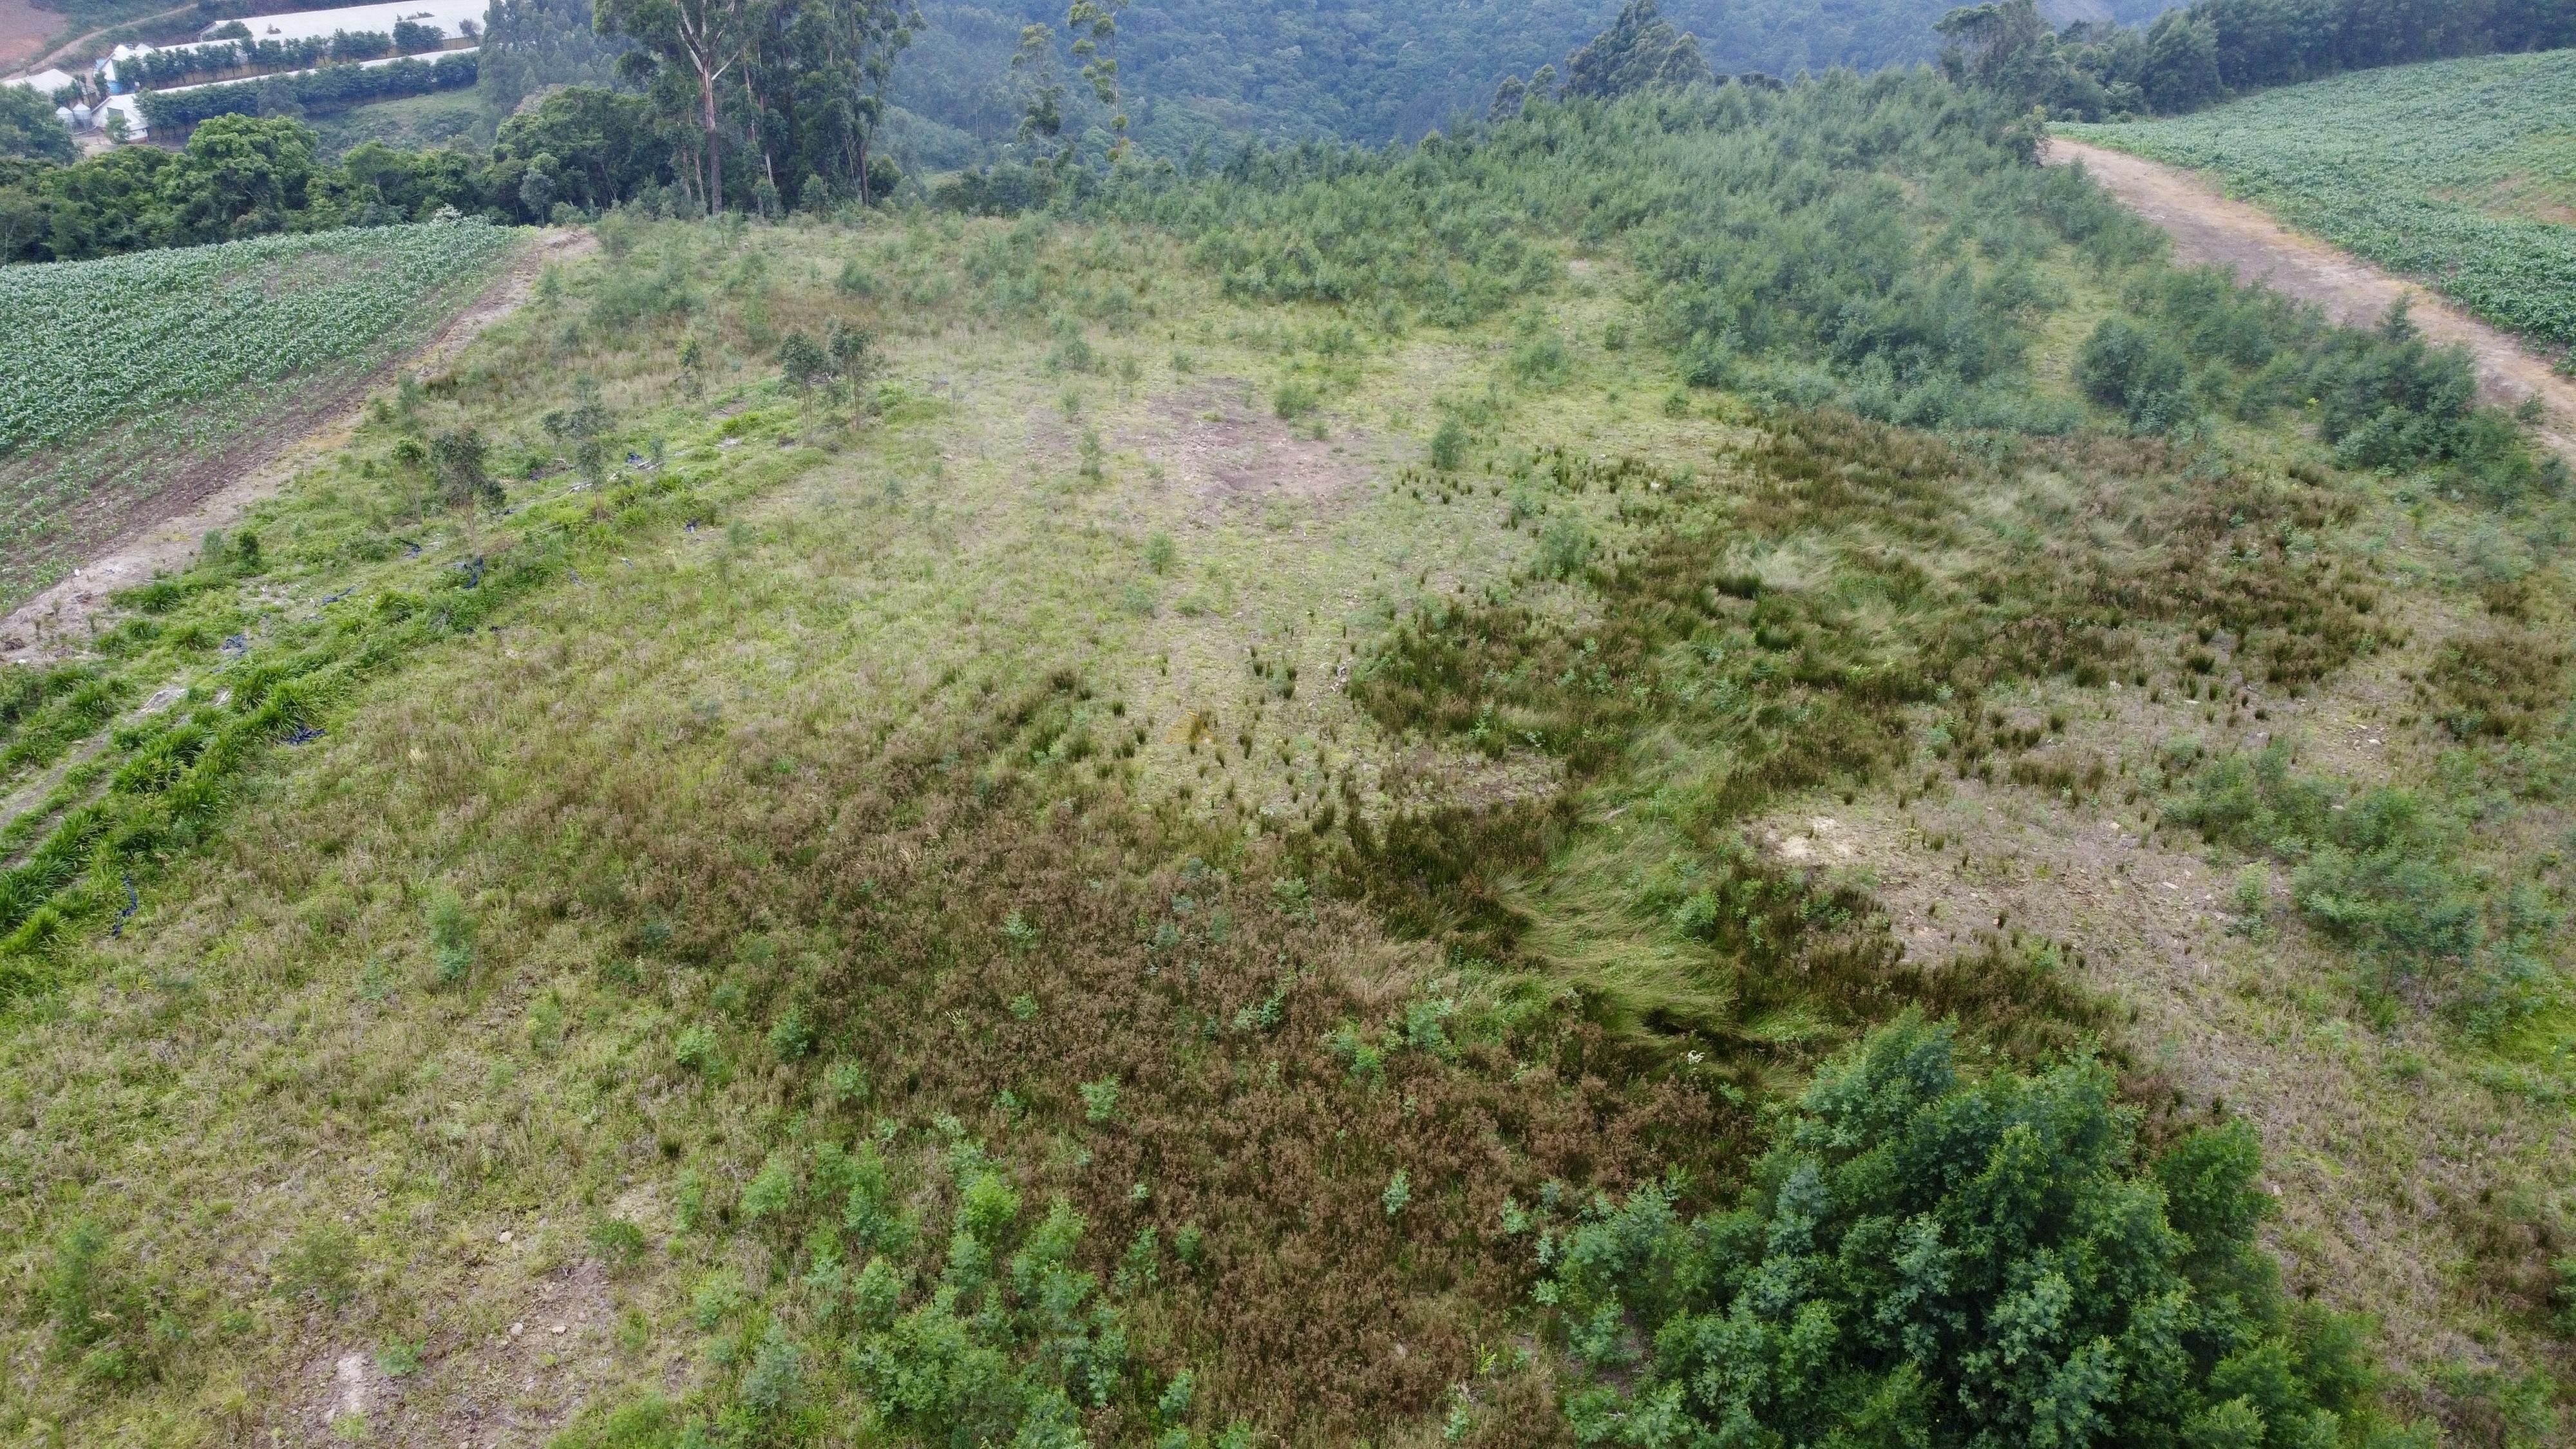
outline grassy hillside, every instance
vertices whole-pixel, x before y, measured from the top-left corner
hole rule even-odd
[[[370,372],[480,290],[517,239],[509,229],[479,225],[411,226],[288,237],[0,271],[0,308],[14,323],[0,343],[0,492],[8,514],[0,526],[0,606],[13,607],[84,560],[95,546],[174,491],[208,485],[345,402]]]
[[[2481,57],[2361,72],[2267,93],[2178,119],[2118,125],[2065,127],[2066,134],[2207,172],[2288,221],[2394,270],[2424,281],[2478,314],[2546,345],[2576,345],[2576,189],[2563,117],[2576,96],[2576,50]]]
[[[2045,1079],[2079,1096],[2117,1080],[2132,1114],[2081,1150],[2132,1168],[2229,1121],[2259,1134],[2285,1303],[2243,1263],[2223,1300],[2266,1324],[2349,1311],[2382,1377],[2311,1442],[2402,1443],[2419,1415],[2476,1444],[2562,1436],[2555,1258],[2565,1255],[2567,713],[2563,485],[2496,418],[2440,402],[2440,359],[2163,266],[2152,236],[2075,178],[2031,167],[1982,103],[1919,76],[1534,111],[1487,136],[1399,154],[1287,153],[1202,181],[1139,170],[1062,216],[601,224],[602,247],[436,373],[378,397],[365,425],[193,566],[124,599],[125,621],[8,718],[22,804],[0,890],[0,1238],[14,1295],[0,1429],[40,1442],[740,1443],[1563,1443],[1626,1386],[1611,1226],[1733,1203],[1815,1066],[1910,1005],[1959,1022],[1962,1060],[2006,1102],[2014,1069],[2100,1057]],[[456,488],[469,427],[505,504]],[[2205,1422],[2269,1443],[2250,1388]]]

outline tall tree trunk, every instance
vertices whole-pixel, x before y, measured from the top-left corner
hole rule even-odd
[[[709,176],[708,216],[712,217],[721,209],[723,202],[721,159],[713,73],[702,70],[703,124]]]
[[[863,206],[872,204],[873,200],[868,172],[868,137],[866,129],[862,127],[858,130],[857,151],[857,176],[860,200]]]

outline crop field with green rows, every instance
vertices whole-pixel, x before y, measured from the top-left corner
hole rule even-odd
[[[2576,49],[2454,60],[2360,72],[2267,93],[2172,120],[2060,128],[2070,136],[2210,173],[2282,219],[2431,285],[2491,321],[2547,343],[2576,343],[2576,167]]]
[[[0,276],[0,459],[0,606],[14,603],[73,565],[93,533],[70,520],[123,510],[87,506],[113,497],[131,508],[162,492],[190,465],[221,465],[370,370],[485,280],[516,237],[509,229],[471,224],[360,229],[152,252],[92,261],[12,267]]]

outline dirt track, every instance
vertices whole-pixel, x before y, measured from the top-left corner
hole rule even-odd
[[[2400,297],[2412,297],[2412,317],[2430,339],[2465,346],[2472,352],[2486,396],[2509,407],[2536,395],[2546,411],[2545,436],[2562,453],[2576,460],[2576,384],[2557,374],[2548,362],[2508,334],[2457,309],[2422,286],[2389,275],[2327,243],[2290,230],[2253,205],[2234,201],[2193,173],[2122,152],[2052,137],[2042,157],[2047,164],[2081,164],[2116,197],[2172,236],[2175,259],[2185,264],[2223,266],[2247,281],[2259,280],[2286,294],[2319,305],[2338,322],[2365,327],[2378,321]]]
[[[358,420],[358,403],[367,389],[405,370],[428,370],[527,301],[545,264],[588,254],[597,242],[586,228],[548,231],[470,304],[434,331],[427,340],[372,372],[326,390],[311,408],[316,424],[285,430],[190,486],[172,489],[127,514],[86,565],[21,604],[0,621],[0,664],[41,662],[80,653],[88,645],[90,616],[105,606],[110,591],[149,580],[156,572],[184,567],[210,530],[231,527],[250,506],[278,491],[300,467],[347,441]]]

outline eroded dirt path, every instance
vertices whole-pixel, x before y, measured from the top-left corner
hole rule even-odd
[[[2243,281],[2261,281],[2286,294],[2318,305],[2338,322],[2360,327],[2377,323],[2400,298],[2412,299],[2412,317],[2429,339],[2464,346],[2472,353],[2485,395],[2506,407],[2536,396],[2544,408],[2543,436],[2562,453],[2576,460],[2576,386],[2509,334],[2470,316],[2419,284],[2395,277],[2325,242],[2289,229],[2254,205],[2234,200],[2197,174],[2125,153],[2062,138],[2050,138],[2042,155],[2046,165],[2081,164],[2117,198],[2170,235],[2177,262],[2229,268]]]
[[[105,607],[110,593],[185,566],[210,530],[230,528],[252,505],[274,494],[313,459],[345,443],[357,424],[365,392],[398,371],[430,369],[527,301],[545,265],[585,254],[597,245],[587,230],[552,231],[524,250],[479,297],[436,329],[427,340],[371,374],[350,381],[325,401],[322,423],[300,434],[282,437],[212,487],[174,488],[134,512],[107,548],[0,620],[0,663],[35,663],[80,653],[89,643],[91,615]]]

